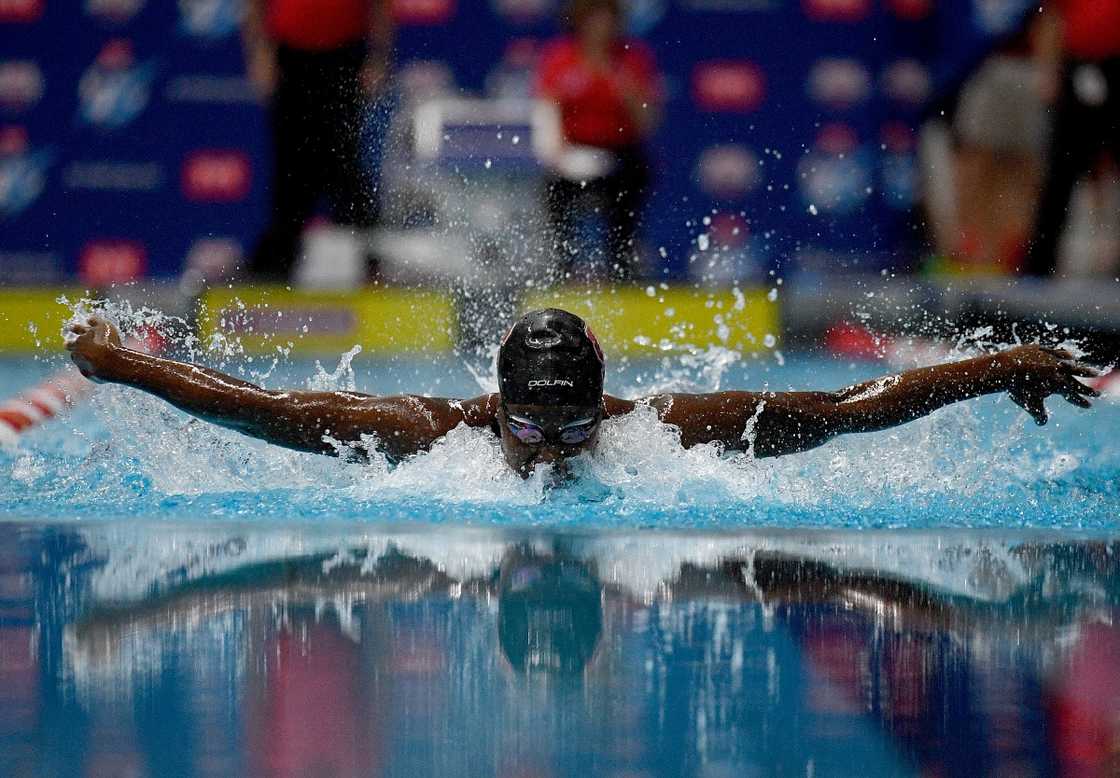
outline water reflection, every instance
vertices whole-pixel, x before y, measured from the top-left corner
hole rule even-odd
[[[918,774],[1113,775],[1120,771],[1120,543],[1114,540],[980,534],[567,534],[454,530],[387,532],[364,528],[230,528],[226,526],[0,525],[0,762],[11,775],[587,775]]]

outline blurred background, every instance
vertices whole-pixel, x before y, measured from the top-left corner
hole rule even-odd
[[[26,287],[105,289],[135,281],[164,310],[186,310],[214,283],[290,284],[306,306],[332,293],[337,331],[374,314],[338,301],[347,289],[419,288],[452,295],[420,318],[451,315],[463,341],[487,335],[464,323],[522,303],[525,292],[623,283],[622,309],[648,295],[671,307],[677,289],[741,289],[753,303],[768,294],[782,321],[750,330],[818,340],[865,306],[882,327],[897,323],[900,304],[959,319],[975,315],[1111,330],[1119,320],[1115,282],[1120,262],[1120,195],[1117,188],[1120,4],[1114,0],[882,0],[330,0],[182,0],[160,3],[143,0],[3,0],[0,11],[0,283],[21,288],[4,305],[29,305]]]

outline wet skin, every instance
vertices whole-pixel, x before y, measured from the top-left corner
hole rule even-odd
[[[517,472],[527,478],[538,464],[552,464],[562,476],[566,459],[595,449],[599,431],[579,445],[558,445],[556,431],[565,423],[587,416],[587,408],[511,405],[508,412],[541,423],[551,432],[545,444],[530,447],[511,434],[498,393],[463,400],[412,395],[378,397],[352,392],[272,391],[205,367],[156,357],[124,347],[115,326],[96,317],[69,326],[66,346],[82,374],[94,381],[124,384],[148,392],[197,417],[285,447],[338,456],[338,443],[359,444],[372,437],[378,450],[395,462],[424,450],[459,425],[497,430],[505,460]],[[642,404],[653,409],[661,421],[677,430],[683,447],[712,443],[727,451],[748,451],[763,458],[813,449],[839,435],[882,430],[917,419],[947,405],[986,394],[1005,392],[1041,425],[1048,419],[1043,400],[1055,394],[1084,409],[1099,393],[1078,379],[1101,374],[1095,368],[1079,363],[1065,350],[1029,345],[970,359],[907,371],[831,392],[763,392],[729,391],[704,394],[665,394],[633,400],[603,395],[602,418],[626,415]]]

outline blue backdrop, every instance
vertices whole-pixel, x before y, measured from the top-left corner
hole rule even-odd
[[[637,0],[630,15],[633,32],[651,43],[666,81],[665,121],[651,145],[657,187],[647,217],[646,240],[658,274],[743,278],[772,269],[822,271],[854,264],[871,268],[911,263],[918,234],[912,227],[917,185],[913,131],[924,110],[951,91],[971,66],[1038,5],[1013,0]],[[263,112],[244,78],[239,32],[241,0],[3,0],[0,4],[0,281],[13,282],[77,277],[89,283],[176,274],[187,260],[247,252],[264,221],[268,180],[268,144]],[[523,91],[536,46],[555,32],[556,0],[393,0],[399,27],[396,62],[402,85],[435,77],[473,93]]]

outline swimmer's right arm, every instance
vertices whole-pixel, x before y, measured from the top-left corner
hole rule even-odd
[[[378,450],[396,460],[426,449],[461,422],[473,427],[489,426],[498,407],[496,394],[462,401],[414,396],[377,397],[351,392],[272,391],[208,368],[149,355],[124,347],[116,328],[102,319],[95,317],[69,326],[66,346],[83,375],[95,381],[123,384],[148,392],[199,418],[287,448],[329,454],[338,454],[336,443],[359,443],[363,435],[376,436]]]

